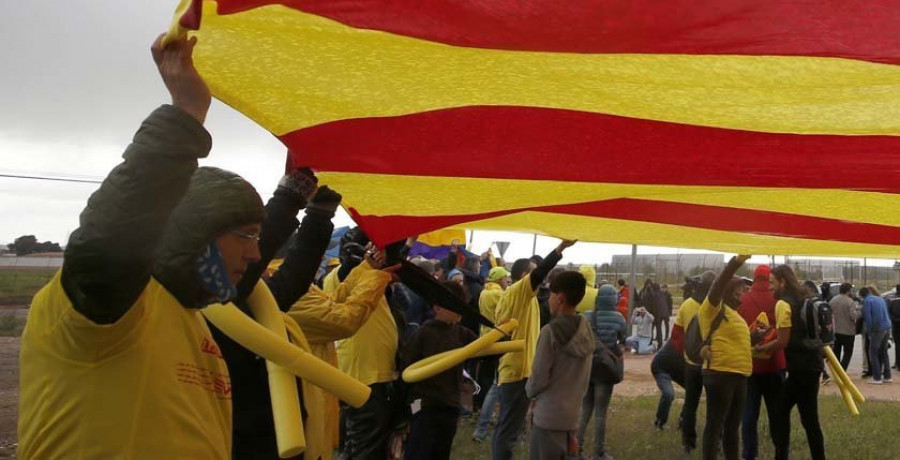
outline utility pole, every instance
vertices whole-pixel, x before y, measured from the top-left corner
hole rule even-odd
[[[634,300],[636,293],[636,272],[637,250],[637,246],[632,244],[631,267],[630,291],[628,301],[628,317],[626,320],[630,329],[631,325],[630,320],[633,314],[634,306]]]

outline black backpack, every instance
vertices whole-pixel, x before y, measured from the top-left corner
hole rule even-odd
[[[702,351],[704,347],[709,347],[713,334],[718,328],[725,317],[725,308],[729,308],[723,305],[711,324],[709,333],[705,341],[702,337],[699,321],[699,313],[692,318],[685,332],[684,341],[684,352],[687,359],[694,363],[702,363],[704,360]]]
[[[814,298],[805,300],[801,309],[800,318],[804,323],[806,330],[806,337],[802,340],[805,347],[812,349],[819,349],[823,346],[834,342],[833,310],[829,304],[822,300]]]

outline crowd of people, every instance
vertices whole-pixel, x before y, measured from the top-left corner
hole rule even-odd
[[[178,40],[165,47],[156,41],[152,53],[172,100],[146,118],[117,166],[90,199],[68,243],[61,272],[35,296],[22,342],[18,455],[22,458],[203,458],[270,459],[279,458],[266,361],[206,321],[201,311],[209,305],[230,302],[252,318],[249,297],[264,282],[287,321],[298,325],[301,335],[293,343],[367,386],[371,395],[361,408],[341,403],[326,390],[297,379],[306,439],[304,458],[311,459],[448,459],[460,418],[464,382],[470,379],[479,390],[473,402],[479,417],[471,441],[486,442],[496,413],[490,450],[494,459],[511,459],[530,419],[530,457],[537,460],[583,456],[588,428],[593,418],[595,458],[612,459],[604,438],[613,387],[623,380],[624,347],[638,354],[655,353],[651,369],[662,394],[654,423],[659,430],[666,425],[674,395],[673,382],[686,388],[685,404],[679,422],[686,451],[697,448],[696,413],[702,391],[708,395],[702,457],[737,459],[743,426],[743,458],[757,458],[756,426],[762,400],[766,403],[777,458],[787,458],[790,444],[790,413],[797,405],[814,460],[824,458],[824,439],[817,414],[817,394],[823,369],[821,349],[801,312],[816,293],[800,284],[789,267],[758,267],[750,290],[734,275],[747,256],[735,257],[719,275],[709,272],[690,280],[669,338],[672,298],[665,285],[646,284],[638,294],[623,280],[598,283],[593,269],[568,270],[557,265],[572,241],[562,241],[549,255],[505,263],[491,255],[469,256],[455,244],[445,260],[408,259],[412,239],[377,249],[359,227],[341,237],[339,259],[321,266],[341,197],[304,168],[287,171],[266,205],[251,185],[235,173],[197,165],[211,150],[211,138],[203,126],[211,93],[192,65],[193,40]],[[854,305],[846,284],[831,302],[835,318],[835,350],[847,368],[859,317],[866,335],[872,384],[892,381],[886,337],[897,332],[899,308],[890,307],[872,289],[861,289],[862,309]],[[521,352],[469,360],[423,380],[408,384],[399,377],[405,368],[425,358],[466,345],[513,319],[518,325],[508,339],[525,341]],[[652,303],[628,313],[632,294]],[[626,319],[638,330],[630,337]]]

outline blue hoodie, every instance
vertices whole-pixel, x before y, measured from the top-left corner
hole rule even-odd
[[[584,315],[593,330],[594,336],[608,347],[612,348],[618,343],[623,343],[626,336],[626,325],[624,317],[617,311],[618,293],[616,289],[611,285],[607,285],[602,286],[599,290],[596,298],[594,310],[585,312]],[[593,319],[596,314],[596,325]]]
[[[862,312],[867,333],[871,333],[874,331],[887,331],[891,330],[891,323],[886,304],[883,298],[877,295],[871,294],[865,297]]]

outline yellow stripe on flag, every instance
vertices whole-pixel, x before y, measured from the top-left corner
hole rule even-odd
[[[544,53],[456,47],[377,31],[358,29],[279,5],[266,6],[239,13],[217,16],[214,1],[205,1],[196,55],[197,65],[215,95],[278,135],[330,121],[361,117],[393,116],[466,105],[510,105],[560,108],[663,121],[764,132],[838,134],[900,134],[900,66],[833,58],[798,57]]]

